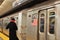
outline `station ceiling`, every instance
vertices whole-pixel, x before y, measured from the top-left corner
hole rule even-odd
[[[0,6],[2,4],[4,0],[0,0]]]
[[[26,8],[28,8],[36,4],[41,3],[45,1],[48,1],[46,0],[33,0],[33,1],[28,3],[27,1],[27,3],[23,3],[23,4],[16,7],[12,9],[12,3],[16,0],[3,0],[5,1],[1,4],[0,9],[0,18],[1,18],[14,13],[22,10]],[[10,9],[11,9],[11,10],[10,11]]]
[[[16,0],[0,0],[0,15],[3,15],[4,13],[12,8],[12,3]]]

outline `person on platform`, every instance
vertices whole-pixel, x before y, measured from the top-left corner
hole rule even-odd
[[[9,40],[19,40],[16,34],[17,29],[18,30],[17,26],[15,22],[15,20],[12,16],[10,22],[7,26],[6,29],[9,29]]]

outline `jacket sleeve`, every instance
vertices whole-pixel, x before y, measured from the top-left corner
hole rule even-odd
[[[6,27],[7,30],[9,27],[9,23]]]
[[[16,23],[15,25],[15,30],[18,30]]]

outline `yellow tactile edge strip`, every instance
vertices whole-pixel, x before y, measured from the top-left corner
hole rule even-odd
[[[0,38],[2,38],[4,40],[9,40],[9,37],[8,37],[2,33],[0,31]]]

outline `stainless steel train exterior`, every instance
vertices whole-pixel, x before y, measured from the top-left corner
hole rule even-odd
[[[27,11],[27,40],[60,40],[60,25],[59,24],[60,24],[60,18],[59,18],[60,17],[60,1],[48,1],[48,2],[45,2],[41,4],[38,4],[38,5],[31,8]],[[40,6],[39,5],[40,5]],[[39,7],[38,7],[39,6]]]

